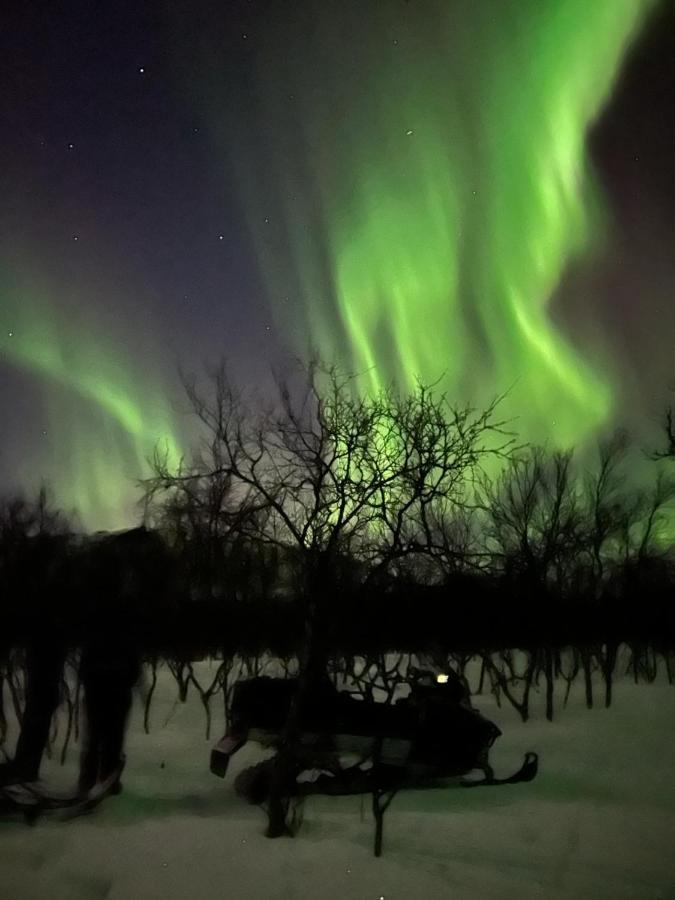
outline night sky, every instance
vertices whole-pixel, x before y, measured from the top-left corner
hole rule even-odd
[[[158,440],[176,461],[191,441],[177,374],[225,357],[239,381],[265,386],[269,368],[312,348],[362,373],[363,387],[439,379],[456,399],[480,403],[510,388],[505,411],[516,416],[523,439],[581,446],[617,425],[630,427],[639,444],[654,441],[658,418],[674,388],[675,180],[675,4],[633,0],[422,0],[121,3],[27,4],[4,21],[0,43],[0,170],[2,179],[0,301],[0,489],[31,488],[46,478],[66,506],[77,505],[87,528],[114,527],[131,522],[134,483]]]

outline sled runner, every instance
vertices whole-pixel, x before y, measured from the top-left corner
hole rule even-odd
[[[50,792],[39,782],[20,782],[0,787],[0,819],[15,818],[23,818],[27,824],[33,824],[41,817],[53,817],[64,821],[90,812],[106,797],[119,794],[121,790],[120,777],[123,764],[104,780],[97,783],[85,793],[67,794]]]

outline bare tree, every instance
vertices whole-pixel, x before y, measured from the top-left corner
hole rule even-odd
[[[556,452],[547,457],[542,448],[533,448],[525,454],[513,459],[495,482],[484,482],[483,504],[488,518],[487,545],[502,571],[536,593],[554,585],[562,587],[569,573],[571,552],[578,548],[582,514],[579,496],[572,470],[572,453]]]
[[[495,482],[485,481],[483,501],[488,520],[487,543],[501,572],[506,596],[517,602],[520,612],[521,630],[529,659],[525,667],[523,698],[514,704],[524,718],[528,715],[528,700],[532,681],[541,667],[546,681],[546,716],[551,720],[553,715],[554,650],[551,637],[558,628],[557,615],[574,571],[576,554],[580,545],[582,514],[579,494],[572,471],[572,453],[556,451],[547,457],[543,449],[536,447],[513,459]],[[500,684],[506,696],[514,703],[515,695],[502,677]],[[543,651],[533,649],[543,642]]]
[[[652,455],[654,459],[675,459],[675,420],[672,407],[669,407],[664,414],[663,429],[665,440],[665,445],[664,449],[654,451]]]
[[[272,837],[284,832],[283,784],[290,776],[302,705],[313,680],[325,673],[327,651],[324,621],[344,593],[385,578],[395,562],[414,556],[448,554],[448,543],[440,540],[436,524],[452,509],[462,509],[471,504],[472,488],[486,455],[506,453],[512,441],[494,419],[495,403],[483,411],[453,407],[444,395],[422,384],[409,395],[401,395],[392,388],[375,395],[361,394],[354,376],[314,363],[305,370],[299,384],[279,380],[277,401],[262,410],[252,410],[228,379],[224,366],[211,375],[211,392],[203,393],[192,383],[185,384],[189,398],[204,431],[201,448],[189,465],[173,472],[161,456],[156,457],[148,492],[185,492],[213,497],[212,484],[225,486],[222,508],[211,506],[218,522],[250,540],[277,547],[295,563],[293,588],[302,605],[304,622],[297,693],[283,734],[273,786],[268,833]],[[361,564],[344,565],[347,559]]]

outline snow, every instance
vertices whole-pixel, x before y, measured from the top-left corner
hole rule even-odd
[[[215,698],[213,738],[205,740],[203,711],[192,689],[186,704],[175,704],[176,686],[167,671],[161,671],[153,704],[150,735],[143,733],[141,704],[138,699],[129,732],[123,794],[109,798],[93,814],[70,822],[44,821],[31,828],[19,822],[0,822],[0,896],[13,900],[76,900],[80,898],[202,900],[226,896],[280,900],[311,898],[498,900],[538,898],[668,900],[675,898],[675,688],[662,682],[638,686],[625,679],[616,685],[613,708],[585,710],[580,683],[573,688],[568,705],[551,724],[543,718],[543,698],[534,697],[533,720],[524,725],[509,706],[498,709],[492,696],[475,698],[476,705],[504,731],[491,753],[496,774],[507,774],[518,766],[526,749],[540,753],[540,774],[534,783],[495,788],[403,792],[396,797],[385,817],[383,858],[372,857],[373,827],[369,797],[311,797],[305,801],[303,826],[295,839],[266,840],[264,814],[235,796],[232,784],[237,771],[262,757],[260,749],[248,744],[234,758],[224,782],[208,772],[209,750],[223,732]],[[57,789],[76,781],[77,748],[71,748],[65,767],[46,759],[42,773],[44,781]]]

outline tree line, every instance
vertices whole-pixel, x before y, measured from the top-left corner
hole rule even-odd
[[[512,426],[499,416],[499,398],[483,409],[455,405],[434,386],[420,384],[407,394],[389,388],[372,395],[359,392],[356,379],[335,368],[312,364],[292,379],[279,382],[275,400],[255,403],[231,383],[224,367],[212,372],[205,386],[186,381],[186,391],[196,417],[198,440],[193,452],[174,469],[158,448],[152,461],[152,475],[141,484],[144,521],[157,539],[113,562],[100,552],[101,538],[75,536],[62,513],[51,508],[44,490],[34,502],[14,497],[0,502],[0,563],[5,641],[52,619],[76,628],[98,616],[106,599],[108,617],[131,615],[143,618],[142,631],[150,652],[172,649],[195,657],[242,650],[300,654],[303,668],[322,667],[329,654],[442,648],[447,650],[568,645],[634,639],[672,646],[675,624],[673,602],[672,417],[665,421],[666,448],[655,452],[651,484],[636,488],[627,438],[618,434],[598,446],[595,460],[582,462],[571,452],[519,444]],[[136,585],[133,603],[125,595]]]
[[[294,382],[280,382],[276,402],[256,406],[231,384],[224,367],[214,372],[204,390],[191,381],[185,387],[202,430],[199,448],[176,472],[159,453],[153,461],[153,477],[145,483],[145,500],[154,525],[193,562],[192,582],[203,599],[251,600],[284,613],[308,656],[321,662],[327,644],[347,646],[364,639],[374,649],[412,649],[411,644],[424,645],[432,634],[448,647],[505,646],[635,637],[671,639],[675,622],[669,597],[673,579],[672,532],[673,480],[666,461],[657,462],[650,486],[635,488],[627,438],[618,434],[600,444],[595,461],[581,465],[572,452],[520,445],[510,423],[499,417],[499,398],[482,410],[452,404],[443,392],[422,383],[405,395],[390,387],[374,395],[360,394],[352,377],[314,363]],[[672,420],[667,418],[665,432],[672,444]],[[670,443],[660,456],[672,458]]]

